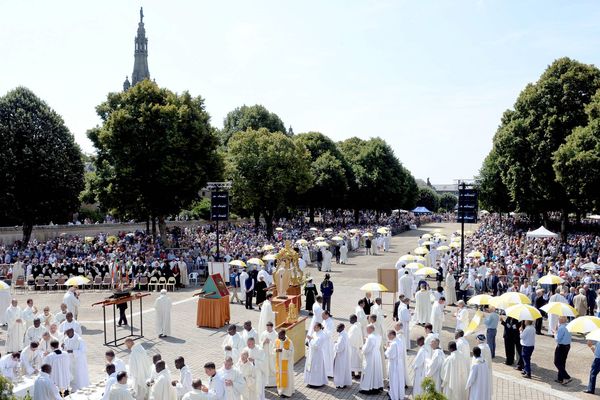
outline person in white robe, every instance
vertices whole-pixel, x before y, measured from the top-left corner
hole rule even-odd
[[[181,259],[180,259],[178,263],[178,265],[180,272],[180,277],[181,275],[180,282],[185,287],[189,286],[189,276],[188,272],[187,263]]]
[[[273,328],[273,322],[266,322],[266,329],[261,333],[259,342],[261,347],[264,351],[266,356],[265,369],[265,387],[276,387],[276,377],[275,354],[273,346],[278,336],[277,332]]]
[[[74,392],[89,385],[90,385],[87,362],[86,345],[82,338],[78,335],[76,335],[73,329],[69,329],[65,332],[65,336],[63,340],[63,348],[71,357],[71,368],[72,378],[71,387]]]
[[[12,297],[11,299],[11,297],[10,290],[0,290],[0,325],[2,326],[7,325],[6,315],[3,311],[7,309],[11,304]]]
[[[73,329],[76,334],[81,336],[82,334],[82,329],[80,323],[74,319],[74,314],[71,312],[67,312],[65,316],[65,321],[61,322],[58,328],[59,332],[64,335],[65,331],[69,329]]]
[[[257,346],[254,338],[250,337],[247,341],[247,346],[244,350],[248,352],[249,356],[249,360],[254,364],[256,371],[256,383],[258,400],[265,400],[265,390],[266,364],[267,361],[265,352]]]
[[[162,289],[159,296],[156,300],[154,304],[156,315],[156,329],[159,338],[166,337],[171,334],[171,313],[172,303],[171,299],[167,295],[167,291],[164,289]]]
[[[102,399],[103,400],[108,400],[110,395],[110,391],[113,385],[117,383],[117,375],[115,367],[113,364],[107,364],[105,368],[106,373],[107,377],[103,394]]]
[[[364,310],[364,306],[365,304],[364,299],[360,299],[362,300],[359,300],[358,304],[355,308],[355,314],[357,318],[357,322],[360,324],[362,332],[363,337],[366,337],[366,327],[368,324],[368,320]]]
[[[323,254],[322,269],[323,272],[331,272],[332,262],[331,263],[332,258],[332,254],[330,250],[328,248],[324,248],[322,251]]]
[[[154,367],[146,351],[141,343],[136,343],[131,339],[126,339],[125,342],[126,347],[130,350],[129,362],[128,366],[129,376],[132,380],[131,384],[135,391],[137,400],[142,400],[146,397],[147,389],[146,382],[149,380]]]
[[[247,344],[248,339],[253,338],[257,343],[259,339],[258,334],[254,328],[253,329],[252,324],[249,320],[244,322],[243,328],[240,334],[241,337],[244,343]]]
[[[50,344],[52,340],[58,340],[58,339],[52,336],[51,336],[49,332],[45,332],[42,336],[42,340],[39,342],[39,346],[38,348],[41,352],[43,356],[44,357],[49,354],[52,350]]]
[[[322,317],[323,310],[322,305],[323,300],[322,296],[318,295],[315,299],[316,300],[312,307],[312,311],[313,315],[311,320],[310,323],[307,335],[312,337],[313,329],[316,323],[322,323],[323,320]]]
[[[34,306],[33,301],[32,299],[27,299],[27,303],[26,301],[27,306],[23,309],[22,314],[22,318],[25,325],[25,326],[26,331],[29,327],[33,326],[33,321],[36,316],[38,312],[37,308]]]
[[[466,389],[468,392],[468,400],[491,400],[492,396],[492,382],[490,379],[489,366],[488,362],[481,357],[481,350],[478,346],[473,349],[473,360],[467,380],[466,385]]]
[[[425,375],[433,380],[436,386],[436,390],[441,391],[442,389],[442,379],[443,365],[445,360],[445,356],[442,349],[439,347],[440,341],[436,336],[431,342],[431,358],[427,360],[426,365],[426,371]]]
[[[330,339],[322,332],[323,327],[319,321],[311,329],[313,335],[307,335],[308,342],[308,346],[304,372],[304,381],[306,385],[313,387],[319,387],[327,384],[328,380],[326,371],[325,356],[325,347],[329,343],[325,343]]]
[[[322,319],[323,333],[328,339],[324,345],[324,352],[326,367],[326,372],[328,377],[333,377],[334,348],[334,344],[335,324],[333,319],[327,311],[323,311],[322,315]]]
[[[131,393],[129,386],[127,384],[128,377],[126,371],[121,371],[116,373],[117,383],[113,384],[109,393],[108,400],[133,400],[134,398]]]
[[[63,298],[63,302],[66,306],[68,311],[73,313],[75,321],[78,319],[78,313],[80,305],[80,301],[75,287],[72,287],[68,289]]]
[[[404,304],[399,306],[399,320],[402,324],[403,341],[405,341],[405,347],[407,350],[411,348],[410,337],[410,331],[411,313],[409,308],[410,306],[410,301],[406,296],[403,300]]]
[[[57,387],[52,380],[50,376],[51,371],[51,367],[48,363],[41,366],[41,371],[39,375],[35,380],[33,388],[33,400],[62,400],[62,398]]]
[[[388,336],[384,334],[386,330],[385,329],[385,320],[386,316],[383,311],[382,306],[382,300],[379,296],[375,299],[375,303],[371,308],[371,315],[375,315],[377,318],[376,322],[379,326],[378,332],[380,332],[383,334],[382,338],[386,338]],[[383,339],[386,340],[388,339]]]
[[[491,350],[488,344],[487,344],[485,335],[481,334],[477,336],[478,345],[477,346],[481,351],[481,358],[486,362],[488,374],[488,378],[490,383],[490,391],[493,392],[493,388],[492,384],[493,380],[493,366],[492,361]],[[472,364],[475,360],[474,358]]]
[[[218,373],[224,381],[225,387],[225,400],[241,400],[246,390],[246,383],[244,377],[238,368],[234,367],[234,363],[231,357],[226,357],[224,363],[223,367],[218,370]],[[190,383],[190,391],[191,389],[191,381]]]
[[[449,400],[465,400],[467,397],[466,384],[468,376],[468,370],[465,370],[465,366],[457,349],[457,344],[453,341],[451,341],[448,346],[450,354],[445,360],[442,369],[442,382],[443,392]]]
[[[444,292],[447,302],[450,306],[455,304],[457,300],[456,293],[456,280],[454,276],[452,271],[449,271],[447,275],[446,275]]]
[[[455,333],[455,340],[458,352],[464,365],[463,369],[467,375],[470,368],[471,362],[471,352],[470,345],[468,341],[464,336],[464,331],[460,330]]]
[[[408,269],[402,269],[401,272],[403,273],[399,279],[399,294],[405,296],[405,298],[412,299],[413,297],[413,279]]]
[[[243,378],[245,383],[241,398],[244,400],[254,400],[258,399],[257,380],[256,376],[258,372],[257,371],[253,363],[249,359],[249,355],[247,350],[242,350],[239,360],[236,366]]]
[[[26,331],[25,336],[25,345],[30,343],[35,342],[39,343],[41,341],[43,333],[46,332],[46,328],[41,325],[41,320],[36,317],[33,321],[33,325],[29,327]]]
[[[23,343],[25,331],[25,326],[22,319],[22,311],[18,304],[17,300],[13,299],[10,306],[6,309],[5,316],[8,326],[7,333],[7,337],[5,345],[5,351],[9,353],[20,351],[23,347]]]
[[[341,323],[338,324],[336,329],[338,336],[335,342],[334,347],[333,374],[333,381],[336,388],[341,388],[352,385],[352,375],[350,363],[351,357],[351,348],[347,332],[345,330],[345,325]]]
[[[155,368],[157,376],[152,386],[151,385],[149,400],[177,400],[177,393],[175,388],[172,384],[171,380],[171,376],[169,372],[166,368],[165,363],[162,359],[155,364]]]
[[[457,304],[458,308],[454,315],[455,315],[456,319],[456,325],[455,329],[456,331],[460,330],[464,331],[467,327],[469,323],[469,313],[464,301],[460,299]]]
[[[345,240],[340,247],[340,263],[343,264],[347,264],[348,262],[348,248]]]
[[[424,324],[429,322],[431,318],[431,312],[432,308],[430,292],[431,291],[427,290],[425,285],[421,285],[420,290],[416,293],[415,298],[415,317],[416,323],[420,324]]]
[[[117,373],[123,371],[127,371],[126,366],[124,362],[119,358],[115,356],[115,354],[113,350],[107,350],[105,353],[105,360],[107,364],[111,364],[115,365],[115,370]]]
[[[272,285],[273,283],[273,279],[272,275],[268,273],[266,269],[268,267],[264,266],[263,265],[257,275],[257,279],[258,281],[262,277],[267,286],[268,287]]]
[[[363,332],[362,328],[360,324],[357,320],[357,316],[353,314],[349,317],[350,326],[348,330],[348,339],[350,347],[350,367],[352,376],[359,376],[362,371],[362,366],[363,362],[362,357],[362,353],[361,349],[363,345],[364,341]]]
[[[6,354],[0,358],[0,374],[6,378],[12,381],[16,380],[18,376],[18,369],[20,365],[20,352],[15,352]]]
[[[381,324],[378,323],[377,315],[371,314],[368,318],[369,324],[372,324],[375,328],[375,333],[380,339],[380,358],[382,365],[382,370],[384,379],[388,378],[387,377],[387,365],[384,353],[385,349],[385,345],[384,340],[386,337],[385,332]]]
[[[414,370],[412,394],[414,396],[424,393],[421,385],[425,377],[426,370],[427,354],[424,348],[424,337],[420,336],[416,342],[419,348],[419,349],[413,361],[413,370]]]
[[[241,303],[244,303],[246,299],[246,291],[244,290],[245,286],[244,286],[246,281],[249,277],[249,275],[246,269],[243,269],[241,273],[239,275],[237,279],[238,279],[239,286],[241,289],[239,293],[239,298]]]
[[[234,323],[228,326],[228,333],[223,340],[222,347],[225,354],[225,357],[229,356],[235,360],[239,358],[241,352],[246,345],[241,336],[237,331],[237,327]]]
[[[63,303],[61,303],[60,308],[61,310],[54,315],[54,323],[58,326],[66,319],[66,315],[68,311],[67,309],[67,305]]]
[[[401,341],[402,341],[403,347],[402,345],[403,355],[403,363],[406,367],[407,366],[409,365],[407,361],[408,360],[407,355],[407,350],[405,346],[405,341],[403,337],[403,330],[402,323],[400,322],[396,322],[394,326],[394,330],[396,334],[396,338]],[[409,368],[404,368],[404,372],[405,372],[404,380],[405,382],[409,382],[410,378],[409,377]]]
[[[273,313],[272,303],[271,301],[273,296],[271,293],[267,293],[265,301],[262,304],[259,320],[258,327],[257,326],[258,331],[262,333],[267,328],[266,326],[268,322],[275,324],[276,322],[276,316],[274,311]]]
[[[289,397],[293,395],[294,391],[294,347],[291,339],[287,338],[285,329],[281,329],[275,342],[273,350],[275,355],[276,373],[276,381],[277,391],[280,397],[285,396]]]
[[[388,332],[388,344],[385,352],[385,356],[388,361],[389,385],[389,389],[388,394],[391,400],[404,400],[405,396],[405,376],[406,374],[404,342],[397,338],[396,333],[393,329]]]
[[[25,375],[30,376],[38,373],[40,369],[42,363],[43,355],[41,351],[37,342],[31,342],[30,345],[23,349],[21,352],[20,358],[22,369]]]
[[[383,373],[381,355],[381,337],[375,333],[375,327],[372,323],[367,326],[367,331],[368,335],[363,348],[364,367],[360,382],[360,393],[379,393],[383,388]]]
[[[184,394],[192,390],[192,373],[189,367],[186,365],[185,360],[181,355],[174,360],[175,367],[179,372],[179,380],[174,380],[172,383],[176,390],[177,398],[182,398]]]
[[[214,400],[214,398],[211,399],[210,394],[202,390],[203,386],[201,379],[195,379],[192,383],[192,390],[187,393],[183,396],[182,400]]]
[[[559,316],[555,314],[548,314],[548,333],[550,336],[554,336],[557,330],[559,323]],[[565,293],[564,291],[560,291],[557,289],[555,294],[549,297],[549,302],[559,302],[563,303],[568,304],[568,301],[564,295]]]
[[[49,364],[51,367],[50,377],[59,390],[62,392],[68,389],[71,381],[71,376],[70,355],[65,352],[62,352],[59,348],[59,342],[56,340],[52,340],[51,345],[52,351],[42,361],[43,364]]]
[[[444,320],[445,297],[440,297],[440,299],[433,304],[432,311],[431,320],[432,328],[432,332],[439,335],[442,329]]]
[[[225,399],[226,392],[225,388],[225,384],[223,379],[221,375],[217,373],[216,367],[213,362],[207,362],[204,366],[205,373],[209,378],[209,383],[208,387],[203,386],[202,390],[209,395],[210,400],[221,400]]]
[[[425,350],[427,354],[427,359],[431,359],[432,354],[433,350],[432,351],[431,343],[433,339],[439,339],[439,335],[434,334],[432,331],[432,326],[430,323],[426,323],[424,327],[425,333]]]

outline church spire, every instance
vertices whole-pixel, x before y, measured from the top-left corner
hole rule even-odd
[[[143,12],[143,8],[140,8],[140,21],[138,25],[137,35],[135,39],[134,65],[131,83],[132,86],[145,79],[150,79],[147,56],[148,58],[148,40],[146,37],[145,29],[143,19],[144,15]]]

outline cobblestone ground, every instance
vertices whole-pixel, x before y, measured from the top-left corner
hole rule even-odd
[[[494,399],[593,399],[591,395],[583,394],[593,356],[581,338],[575,338],[567,363],[567,369],[574,379],[566,388],[555,382],[556,370],[553,364],[554,344],[552,338],[538,336],[533,357],[533,380],[523,379],[519,372],[503,364],[504,352],[501,331],[497,338],[497,356],[494,363]],[[191,296],[199,288],[191,288],[170,294],[173,300],[172,337],[158,339],[155,333],[153,305],[155,294],[144,299],[143,319],[144,323],[144,346],[151,354],[161,353],[171,371],[175,371],[173,360],[180,355],[184,356],[195,377],[206,378],[202,366],[206,361],[214,361],[220,366],[222,358],[221,343],[226,332],[224,328],[218,329],[197,328],[195,324],[196,316],[196,300]],[[458,229],[458,224],[430,224],[416,231],[406,232],[393,238],[390,252],[375,256],[352,253],[349,265],[334,265],[331,274],[335,289],[332,305],[332,313],[336,321],[346,322],[362,293],[357,289],[365,283],[376,281],[378,267],[392,268],[398,257],[415,248],[417,237],[438,227],[448,233]],[[90,306],[108,295],[106,291],[87,291],[81,295],[82,305],[79,318],[84,328],[84,338],[88,346],[88,361],[91,380],[102,387],[104,359],[102,308]],[[304,363],[304,359],[295,366],[296,399],[388,399],[386,392],[377,396],[366,396],[358,393],[358,383],[347,389],[336,389],[331,381],[327,387],[316,389],[307,388],[303,383],[302,374]],[[16,293],[21,305],[31,296],[39,308],[49,304],[56,311],[63,293],[36,293]],[[240,324],[249,319],[257,326],[259,315],[258,311],[247,310],[241,305],[231,304],[232,323]],[[452,308],[447,308],[442,341],[443,348],[452,339],[455,325]],[[386,322],[391,326],[391,318],[393,299],[391,294],[384,294],[384,309],[389,315]],[[309,268],[310,273],[319,284],[324,275],[315,268]],[[423,333],[422,327],[411,327],[411,337],[413,341]],[[129,353],[122,347],[114,349],[120,357],[127,361]],[[140,324],[137,304],[134,308],[135,325]],[[409,365],[416,354],[413,347],[408,353]],[[267,398],[276,398],[274,391],[267,388]],[[1,346],[5,336],[3,332],[0,341]],[[119,335],[125,334],[125,330],[118,330]],[[474,345],[474,340],[472,336],[469,341]],[[179,374],[173,372],[174,378]]]

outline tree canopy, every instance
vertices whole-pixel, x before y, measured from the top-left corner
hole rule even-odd
[[[83,188],[83,167],[82,154],[73,137],[60,116],[30,90],[20,86],[0,98],[0,182],[0,220],[6,224],[21,224],[23,228],[23,246],[27,245],[34,224],[45,224],[50,222],[63,223],[70,221],[74,212],[79,208],[78,196]]]
[[[96,108],[102,122],[101,126],[88,131],[88,136],[98,151],[95,159],[98,198],[102,205],[124,218],[132,218],[144,220],[158,218],[160,231],[164,234],[164,220],[166,216],[177,213],[191,204],[208,179],[218,179],[222,172],[222,161],[217,152],[218,141],[209,124],[209,117],[201,97],[192,97],[187,91],[179,95],[158,86],[147,79],[124,92],[109,94],[107,100]]]
[[[420,187],[418,190],[418,196],[415,204],[419,207],[425,207],[429,210],[433,212],[437,212],[440,207],[440,198],[436,191],[428,187]]]
[[[453,211],[455,206],[457,205],[458,200],[457,196],[451,193],[445,193],[439,196],[439,208],[444,210],[445,211]]]
[[[234,133],[245,131],[249,129],[256,130],[264,128],[271,132],[288,132],[283,122],[278,115],[269,111],[264,106],[258,105],[248,106],[244,105],[235,109],[227,114],[224,120],[224,126],[220,133],[221,142],[225,147]],[[289,133],[294,134],[290,126]]]

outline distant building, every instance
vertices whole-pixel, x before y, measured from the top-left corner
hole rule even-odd
[[[441,195],[447,193],[454,194],[452,195],[458,196],[458,185],[456,184],[432,184],[433,188],[437,193]]]
[[[150,79],[150,75],[148,65],[148,40],[146,37],[145,27],[143,21],[143,8],[140,8],[140,21],[138,24],[137,34],[135,38],[134,65],[131,83],[127,76],[122,88],[126,90],[145,79]]]

